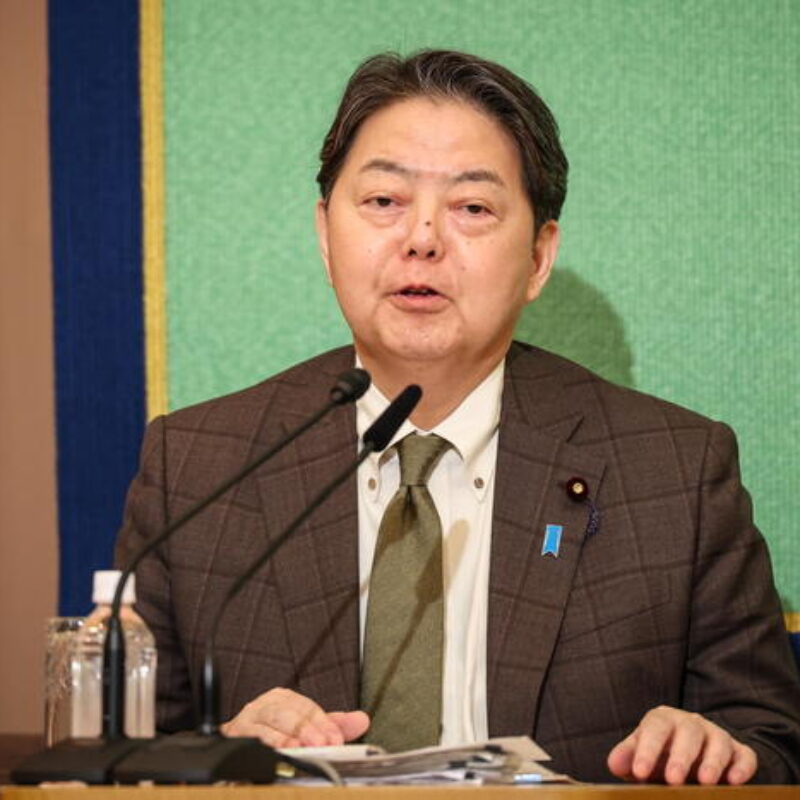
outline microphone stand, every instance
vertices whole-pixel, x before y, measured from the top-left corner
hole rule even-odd
[[[217,610],[206,641],[202,680],[202,714],[198,732],[157,740],[131,753],[114,768],[114,779],[120,783],[134,784],[146,779],[159,784],[210,784],[220,781],[245,781],[253,783],[266,783],[274,780],[275,764],[282,759],[313,773],[319,773],[319,767],[304,764],[301,759],[283,757],[256,738],[225,737],[220,732],[219,687],[215,654],[215,639],[223,615],[232,600],[255,574],[305,521],[353,474],[371,453],[383,450],[421,398],[420,388],[412,384],[402,392],[364,434],[363,445],[354,462],[325,486],[287,528],[272,541],[229,588]]]
[[[210,495],[196,503],[138,551],[120,575],[112,603],[104,646],[102,684],[102,736],[98,739],[69,739],[34,755],[13,770],[11,776],[14,783],[27,784],[61,781],[79,781],[91,784],[106,784],[115,781],[114,768],[125,757],[140,748],[152,745],[153,739],[127,738],[124,729],[125,705],[125,641],[120,615],[121,602],[125,584],[142,559],[222,495],[315,424],[336,407],[358,399],[368,388],[371,380],[367,371],[352,369],[340,374],[331,392],[331,400],[311,417],[229,479],[220,484]],[[261,775],[264,783],[274,780],[274,760],[262,758],[267,764],[262,772],[255,767],[251,781]],[[256,739],[262,751],[267,749]]]
[[[279,754],[256,738],[224,737],[220,731],[219,690],[215,654],[215,639],[222,616],[231,601],[254,575],[321,504],[337,488],[355,471],[373,449],[365,446],[355,463],[328,485],[309,505],[251,564],[233,583],[216,612],[205,647],[205,656],[202,674],[201,721],[196,733],[163,738],[131,753],[114,768],[114,779],[123,784],[135,784],[143,780],[151,780],[158,784],[211,784],[221,781],[245,781],[255,783],[272,783]]]

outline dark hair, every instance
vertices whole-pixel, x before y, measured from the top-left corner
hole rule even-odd
[[[558,218],[566,194],[568,162],[559,142],[558,126],[548,107],[529,84],[501,65],[457,51],[423,50],[405,58],[393,53],[380,54],[369,58],[358,67],[349,80],[332,125],[325,138],[320,154],[321,165],[317,178],[323,199],[328,199],[360,127],[369,116],[395,102],[418,96],[455,99],[469,103],[499,122],[517,143],[522,163],[524,184],[534,211],[537,231],[545,221]]]

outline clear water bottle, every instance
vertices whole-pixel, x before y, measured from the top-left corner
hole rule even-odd
[[[94,573],[93,602],[97,605],[85,622],[76,638],[71,662],[72,690],[71,734],[73,738],[97,738],[102,733],[102,670],[106,623],[110,615],[110,608],[120,575],[120,571],[98,571]],[[125,639],[125,733],[131,737],[153,737],[155,733],[155,707],[156,649],[152,633],[132,607],[135,600],[135,575],[128,579],[123,595],[120,615]]]

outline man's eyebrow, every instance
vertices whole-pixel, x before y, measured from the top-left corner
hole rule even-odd
[[[388,159],[378,158],[372,159],[362,166],[359,172],[376,171],[380,171],[400,175],[406,177],[410,177],[414,175],[414,171],[395,162]]]
[[[488,182],[493,183],[504,188],[505,184],[499,174],[491,170],[485,169],[475,169],[473,170],[467,170],[456,175],[448,182],[455,184],[469,182]]]
[[[456,184],[468,182],[489,182],[504,188],[505,184],[499,174],[492,170],[486,169],[467,170],[447,178],[447,183]],[[360,172],[377,171],[393,174],[408,178],[416,177],[419,173],[392,160],[381,158],[376,158],[369,161],[361,167]]]

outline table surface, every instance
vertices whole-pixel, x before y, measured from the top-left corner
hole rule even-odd
[[[758,800],[800,800],[800,786],[676,787],[625,785],[565,785],[522,788],[510,787],[302,787],[283,784],[274,786],[204,787],[143,787],[41,788],[8,786],[0,789],[2,800],[113,800],[315,800],[319,798],[333,798],[337,800],[362,800],[366,797],[374,797],[378,800],[420,800],[437,795],[445,800],[509,800],[511,793],[535,793],[531,800],[744,800],[749,797]]]
[[[139,787],[68,787],[64,785],[49,787],[20,787],[7,785],[10,768],[42,747],[42,736],[30,734],[0,734],[0,800],[77,800],[86,796],[90,800],[164,800],[217,800],[312,800],[319,797],[333,797],[337,800],[361,800],[368,795],[383,800],[421,800],[435,793],[452,800],[508,800],[510,792],[535,792],[535,800],[741,800],[749,797],[758,800],[800,800],[800,786],[682,787],[625,784],[607,785],[543,785],[532,787],[484,786],[403,787],[397,786],[375,787],[306,787],[288,784],[266,786],[196,787],[145,786]]]

